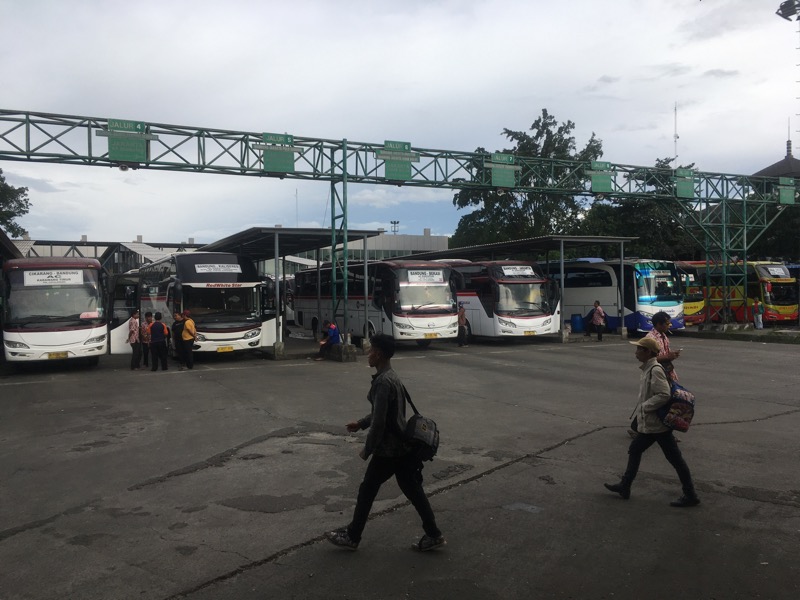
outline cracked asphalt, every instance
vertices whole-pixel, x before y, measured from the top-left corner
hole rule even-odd
[[[615,481],[626,463],[628,417],[635,403],[639,376],[632,345],[611,335],[602,343],[563,344],[543,338],[514,343],[473,343],[469,346],[400,347],[393,363],[421,411],[438,422],[443,440],[439,456],[424,468],[425,487],[449,544],[442,550],[419,555],[408,548],[422,534],[417,515],[391,480],[383,487],[357,553],[342,551],[325,542],[322,532],[348,523],[365,464],[357,457],[364,434],[347,434],[343,424],[368,412],[366,397],[371,373],[363,356],[355,363],[316,362],[298,358],[279,362],[250,357],[201,357],[194,371],[129,371],[126,357],[107,357],[96,369],[59,364],[0,375],[0,599],[139,599],[242,600],[274,598],[425,599],[573,598],[792,599],[800,598],[800,397],[800,346],[683,336],[677,369],[682,382],[698,396],[697,415],[690,431],[679,438],[703,504],[683,511],[667,504],[680,495],[680,483],[656,446],[648,451],[628,502],[604,490],[602,482]]]

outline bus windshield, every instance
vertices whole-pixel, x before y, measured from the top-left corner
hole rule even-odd
[[[9,285],[6,324],[21,326],[28,328],[47,328],[56,323],[60,325],[85,324],[102,318],[102,309],[96,271],[71,271],[71,276],[84,282],[68,280],[61,284],[45,285],[39,282],[33,283],[31,278],[24,279],[25,271],[9,272]]]
[[[255,287],[217,288],[203,288],[184,285],[183,290],[183,308],[189,310],[193,319],[197,324],[210,323],[239,322],[243,320],[260,320],[260,312],[259,289]]]
[[[637,266],[635,273],[638,301],[653,304],[657,302],[680,300],[682,298],[675,274],[668,264],[649,264],[645,263]]]
[[[519,283],[498,283],[499,298],[495,309],[498,316],[516,316],[520,317],[537,316],[550,313],[546,300],[547,296],[546,282]]]
[[[777,306],[783,306],[794,305],[798,303],[798,289],[796,284],[780,283],[772,282],[768,284],[763,284],[764,290],[764,300],[766,304]]]
[[[439,312],[443,310],[454,311],[455,301],[451,288],[447,283],[437,285],[431,284],[414,284],[401,282],[398,297],[398,303],[400,311],[412,313]]]

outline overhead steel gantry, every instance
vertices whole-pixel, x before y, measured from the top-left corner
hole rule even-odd
[[[0,160],[21,161],[205,173],[327,181],[331,187],[331,242],[335,262],[347,270],[347,183],[359,183],[436,188],[492,190],[621,199],[656,199],[695,238],[711,262],[718,264],[725,301],[730,303],[728,287],[746,286],[746,257],[751,247],[788,206],[796,204],[797,184],[793,178],[770,178],[613,164],[599,161],[581,162],[526,157],[505,153],[480,153],[414,148],[409,142],[386,141],[382,144],[311,138],[264,132],[245,132],[114,119],[52,114],[0,109]],[[343,298],[347,298],[347,277],[343,277]],[[721,309],[724,320],[729,312],[725,304]]]

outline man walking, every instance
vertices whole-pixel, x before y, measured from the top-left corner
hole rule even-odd
[[[371,346],[368,358],[369,366],[376,369],[368,396],[372,409],[370,414],[359,420],[346,424],[348,432],[369,429],[365,445],[358,455],[364,460],[372,457],[360,486],[352,521],[345,527],[325,533],[326,538],[334,545],[352,550],[357,549],[373,503],[383,483],[394,475],[401,490],[414,506],[421,518],[425,535],[411,547],[419,551],[427,551],[444,545],[446,541],[436,524],[434,513],[422,487],[422,462],[410,454],[404,439],[406,404],[405,388],[389,362],[395,352],[395,340],[386,334],[377,334],[370,339]]]
[[[639,398],[634,413],[636,434],[629,446],[627,467],[619,483],[613,484],[604,484],[607,489],[627,500],[630,496],[632,483],[637,475],[643,453],[655,443],[659,444],[664,455],[676,471],[683,487],[683,496],[669,504],[674,507],[692,507],[700,504],[693,483],[689,469],[684,460],[671,429],[663,424],[657,413],[658,409],[665,405],[670,397],[670,386],[666,373],[656,360],[659,350],[657,342],[653,338],[645,337],[635,342],[629,342],[636,346],[636,358],[642,363],[641,370]]]

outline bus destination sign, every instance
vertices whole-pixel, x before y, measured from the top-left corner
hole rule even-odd
[[[444,275],[442,270],[416,270],[410,269],[408,272],[408,282],[416,284],[419,283],[444,283]]]
[[[237,264],[196,264],[195,269],[196,273],[242,273],[241,265]]]
[[[81,270],[26,270],[24,273],[24,286],[79,285],[83,285],[83,274]]]

